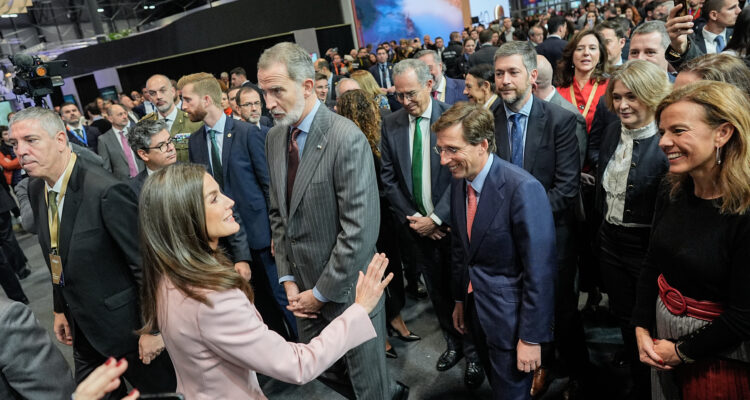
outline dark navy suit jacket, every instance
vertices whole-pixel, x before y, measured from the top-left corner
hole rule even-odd
[[[411,159],[409,139],[409,115],[404,108],[384,117],[381,138],[381,175],[384,191],[400,223],[407,223],[406,216],[414,215],[418,210],[413,200],[413,194],[411,168]],[[432,202],[434,206],[434,214],[438,216],[444,224],[448,224],[450,218],[449,197],[451,175],[448,168],[440,165],[440,158],[434,151],[430,151],[431,183]],[[430,126],[434,123],[450,106],[433,99]],[[430,148],[434,147],[436,143],[436,133],[430,130]]]
[[[454,79],[444,76],[444,79],[446,79],[446,84],[445,103],[452,105],[459,101],[468,101],[467,97],[464,93],[465,84],[464,80]]]
[[[224,129],[222,152],[223,179],[224,183],[223,192],[236,202],[235,208],[240,214],[243,226],[248,238],[248,243],[251,249],[263,249],[270,246],[270,226],[268,216],[268,203],[269,177],[265,152],[265,140],[268,128],[264,127],[260,131],[256,126],[227,117]],[[207,141],[207,134],[205,126],[191,134],[189,141],[189,158],[191,162],[205,165],[210,172],[210,159]]]
[[[453,273],[452,280],[454,300],[465,300],[470,278],[472,284],[477,314],[490,345],[505,350],[515,350],[519,338],[529,343],[543,343],[553,341],[554,292],[557,267],[555,241],[556,232],[549,201],[542,185],[526,171],[492,154],[493,162],[484,183],[473,222],[471,240],[468,239],[466,217],[466,180],[453,178],[451,188],[451,233]]]

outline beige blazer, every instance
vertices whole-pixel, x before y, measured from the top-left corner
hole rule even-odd
[[[213,305],[208,306],[186,296],[164,278],[160,286],[158,296],[158,320],[165,344],[174,364],[177,378],[177,391],[183,393],[187,399],[195,400],[222,399],[266,399],[257,381],[256,372],[293,384],[304,384],[314,379],[351,349],[375,337],[376,332],[364,308],[355,304],[328,325],[321,333],[308,344],[289,343],[265,325],[256,309],[240,290],[234,289],[222,292],[208,291],[207,298]]]

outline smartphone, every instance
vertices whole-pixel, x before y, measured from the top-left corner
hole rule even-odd
[[[184,396],[180,393],[157,393],[153,394],[141,394],[138,399],[166,400],[185,400]]]

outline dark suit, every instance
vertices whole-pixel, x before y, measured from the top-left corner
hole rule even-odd
[[[421,236],[408,227],[406,216],[418,214],[418,208],[413,199],[410,144],[410,117],[406,109],[401,109],[384,118],[381,139],[381,175],[384,191],[400,225],[404,246],[401,253],[416,253],[416,263],[418,271],[422,273],[432,303],[449,349],[462,352],[462,338],[454,328],[452,322],[453,304],[445,294],[450,291],[450,239],[449,235],[438,241]],[[450,191],[451,173],[447,167],[440,165],[440,157],[432,151],[429,152],[430,173],[431,201],[434,207],[433,213],[441,220],[444,228],[450,223]],[[451,106],[433,99],[429,124],[432,125]],[[430,130],[430,149],[436,145],[436,133]]]
[[[445,93],[445,103],[451,105],[452,105],[459,101],[468,101],[467,96],[463,93],[465,88],[465,84],[464,80],[454,79],[444,76],[442,78],[446,80]]]
[[[252,260],[252,276],[251,281],[259,294],[256,299],[256,306],[261,312],[264,319],[273,329],[289,338],[296,336],[286,331],[285,316],[290,325],[294,320],[290,312],[285,308],[288,302],[285,292],[279,283],[275,263],[270,253],[271,234],[268,213],[269,178],[265,152],[265,140],[268,128],[259,129],[254,125],[225,116],[225,120],[222,151],[223,192],[236,201],[235,208],[241,218],[241,225],[246,234]],[[207,127],[203,126],[192,134],[189,139],[189,158],[192,163],[203,164],[211,174],[210,152],[207,139]]]
[[[369,71],[375,79],[379,87],[387,89],[388,87],[386,84],[385,76],[383,75],[381,80],[380,63],[377,63],[369,68]],[[387,96],[390,108],[393,112],[401,108],[401,103],[398,102],[393,94],[388,94]],[[393,70],[394,65],[390,62],[386,62],[386,70],[391,87],[394,85],[394,81]]]
[[[100,132],[105,132],[109,131],[112,127],[112,124],[107,120],[102,117],[102,118],[97,119],[89,122],[89,127],[93,127],[95,128]]]
[[[550,36],[542,42],[536,46],[536,50],[537,54],[541,55],[547,58],[554,70],[556,70],[558,61],[561,58],[563,49],[564,49],[568,42],[556,36]]]
[[[139,301],[139,287],[142,277],[138,244],[136,199],[130,189],[107,172],[79,158],[73,168],[63,201],[59,233],[59,254],[61,258],[64,285],[53,285],[53,303],[55,312],[65,314],[73,334],[73,343],[76,381],[80,382],[110,356],[127,358],[130,364],[125,376],[133,385],[144,391],[172,391],[177,386],[173,369],[166,351],[148,366],[138,360],[138,337],[134,332],[141,328]],[[37,225],[39,242],[49,268],[50,238],[44,180],[34,178],[29,184],[29,196]],[[112,394],[116,399],[122,394]]]
[[[519,339],[532,343],[544,343],[552,340],[555,280],[556,270],[555,229],[549,202],[544,189],[535,178],[522,169],[490,154],[493,160],[483,185],[472,226],[471,241],[467,233],[467,183],[465,179],[453,179],[451,190],[452,225],[453,298],[473,308],[464,312],[473,317],[469,326],[476,343],[488,351],[480,351],[487,370],[492,372],[490,378],[494,399],[516,399],[528,397],[532,374],[519,372],[516,367],[516,347]],[[474,294],[467,295],[470,281]]]
[[[0,284],[8,297],[10,299],[28,304],[28,299],[25,294],[17,276],[15,271],[26,268],[26,264],[24,255],[18,244],[12,228],[12,220],[11,211],[17,205],[9,193],[10,189],[4,179],[0,182],[3,187],[0,187]],[[14,262],[21,261],[20,269],[18,269]],[[24,257],[22,258],[16,261],[16,257]]]
[[[0,299],[0,335],[3,339],[3,344],[0,348],[0,399],[9,400],[35,399],[68,400],[75,389],[75,385],[68,365],[60,352],[53,343],[48,332],[41,326],[30,309],[21,303]]]
[[[589,134],[589,140],[587,146],[586,164],[592,168],[596,168],[598,162],[601,143],[606,127],[610,125],[613,122],[619,120],[616,114],[609,110],[606,104],[606,96],[601,96],[601,97],[597,105]]]
[[[558,276],[555,305],[555,327],[556,343],[562,356],[575,374],[582,370],[588,362],[588,354],[585,346],[583,328],[577,308],[577,294],[574,289],[576,272],[576,247],[574,230],[575,226],[575,207],[579,192],[580,172],[579,147],[575,132],[577,124],[576,115],[555,105],[532,96],[529,101],[533,101],[526,129],[526,138],[523,161],[524,169],[533,175],[546,190],[554,217],[557,237],[558,267]],[[497,107],[495,114],[495,133],[498,155],[505,160],[510,160],[511,152],[505,107]],[[553,357],[555,350],[546,350],[546,358]]]
[[[470,56],[468,62],[468,67],[470,68],[477,65],[482,64],[494,65],[494,55],[498,48],[487,43],[481,45],[481,47],[476,50],[475,53]]]
[[[81,125],[82,135],[85,135],[86,142],[80,140],[70,127],[68,127],[67,134],[69,142],[70,142],[89,149],[94,152],[96,152],[98,148],[98,138],[102,133],[95,127],[89,126],[85,126]]]

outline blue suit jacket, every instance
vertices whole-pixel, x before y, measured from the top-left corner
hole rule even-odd
[[[483,186],[472,228],[471,242],[466,231],[466,180],[453,178],[451,190],[451,237],[453,271],[452,275],[453,295],[456,300],[465,300],[470,277],[478,317],[487,337],[488,344],[507,350],[515,349],[519,338],[530,343],[550,342],[553,338],[554,294],[557,271],[554,222],[546,192],[540,183],[527,172],[491,154],[494,160]]]
[[[464,93],[465,84],[464,80],[454,79],[445,76],[444,79],[446,79],[446,84],[445,103],[452,105],[459,101],[468,101],[467,97]]]
[[[384,191],[399,221],[403,223],[407,222],[405,217],[413,215],[418,211],[413,199],[413,194],[411,168],[411,159],[409,139],[409,115],[405,109],[401,109],[383,118],[381,141],[381,175]],[[448,168],[440,165],[440,157],[430,150],[431,184],[432,202],[434,206],[434,214],[438,216],[444,224],[448,224],[450,217],[449,198],[451,174]],[[430,126],[443,114],[450,106],[433,99]],[[430,148],[434,147],[436,143],[436,133],[430,130]]]
[[[222,159],[224,187],[222,191],[236,202],[235,208],[240,214],[250,249],[262,249],[270,246],[270,226],[268,216],[269,177],[265,152],[265,140],[268,128],[258,129],[256,126],[227,117],[223,136]],[[210,172],[210,159],[207,141],[207,134],[204,126],[189,136],[189,158],[191,162],[205,165]]]

